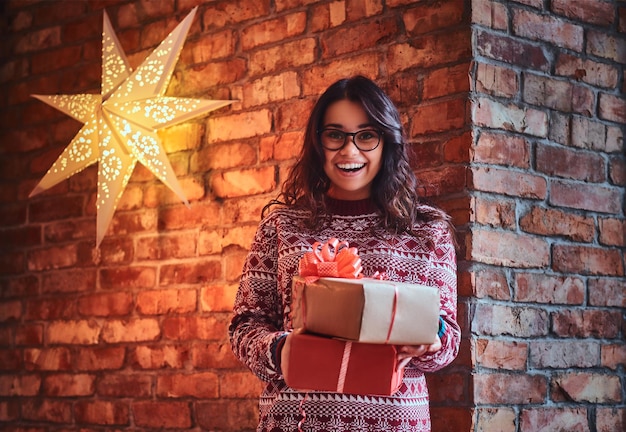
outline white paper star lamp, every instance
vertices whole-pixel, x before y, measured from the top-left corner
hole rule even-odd
[[[33,96],[78,120],[84,125],[31,193],[35,195],[53,186],[98,161],[97,228],[96,248],[100,245],[115,211],[118,202],[128,182],[136,163],[140,162],[177,195],[188,206],[188,202],[172,168],[156,131],[188,120],[232,103],[228,100],[207,100],[164,96],[185,39],[196,12],[197,6],[188,15],[144,61],[135,71],[131,69],[106,13],[103,22],[102,71],[101,95],[93,94]]]

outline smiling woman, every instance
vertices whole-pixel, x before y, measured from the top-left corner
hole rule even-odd
[[[321,96],[314,107],[308,122],[302,153],[279,197],[267,205],[244,266],[229,332],[234,354],[267,384],[261,396],[258,431],[309,431],[332,430],[369,431],[430,431],[429,398],[424,374],[446,367],[457,356],[460,340],[460,330],[456,320],[456,261],[452,227],[446,214],[435,208],[421,204],[416,192],[417,182],[409,166],[407,149],[398,112],[388,96],[371,80],[359,76],[334,83]],[[340,238],[358,251],[365,277],[384,274],[388,280],[436,287],[439,293],[439,331],[434,343],[424,345],[383,347],[392,350],[392,360],[404,374],[399,389],[390,395],[365,398],[342,392],[318,392],[291,388],[286,383],[281,364],[287,365],[288,351],[301,329],[294,329],[292,311],[292,283],[302,256],[316,244],[333,237]]]

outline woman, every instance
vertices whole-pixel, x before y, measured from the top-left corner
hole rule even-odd
[[[245,263],[229,332],[234,354],[267,384],[260,398],[260,420],[257,431],[430,431],[429,399],[424,373],[438,370],[451,363],[458,353],[460,331],[456,319],[456,261],[452,227],[447,216],[442,211],[420,203],[416,193],[417,182],[408,161],[407,148],[398,111],[385,93],[372,80],[358,76],[333,83],[320,97],[309,118],[302,153],[277,199],[268,204]],[[396,393],[388,397],[364,398],[346,394],[303,392],[287,387],[280,370],[281,348],[292,329],[290,317],[291,283],[301,257],[318,241],[322,243],[334,236],[358,249],[365,277],[383,273],[391,281],[419,283],[438,287],[440,291],[440,333],[434,345],[398,346],[398,358],[405,366],[403,384]]]

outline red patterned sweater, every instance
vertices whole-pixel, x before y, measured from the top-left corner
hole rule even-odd
[[[260,418],[258,431],[284,432],[297,430],[304,412],[305,417],[301,424],[302,431],[430,431],[429,401],[424,372],[436,371],[450,364],[457,355],[460,341],[460,330],[456,320],[456,257],[450,231],[443,222],[426,223],[415,226],[416,235],[372,235],[372,227],[377,226],[381,219],[370,201],[331,201],[332,220],[329,226],[315,232],[302,227],[306,212],[284,208],[274,210],[260,224],[245,263],[234,307],[234,314],[229,330],[233,351],[240,361],[267,384],[260,398]],[[290,322],[291,282],[303,254],[317,241],[323,242],[332,237],[347,241],[351,247],[356,247],[362,260],[363,275],[367,277],[377,272],[386,274],[389,280],[418,283],[438,287],[440,291],[440,313],[446,324],[441,351],[412,360],[406,368],[402,387],[393,396],[361,396],[323,392],[300,392],[286,386],[272,355],[272,346],[279,338],[292,329]]]

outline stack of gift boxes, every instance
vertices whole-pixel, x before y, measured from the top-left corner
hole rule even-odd
[[[397,345],[431,344],[435,341],[439,323],[439,293],[436,288],[414,284],[394,282],[361,276],[361,265],[357,250],[336,239],[331,239],[325,244],[314,244],[313,251],[305,254],[300,263],[299,274],[292,279],[292,320],[294,331],[283,348],[282,369],[286,384],[295,389],[367,395],[392,395],[402,383],[403,369],[397,359]]]

